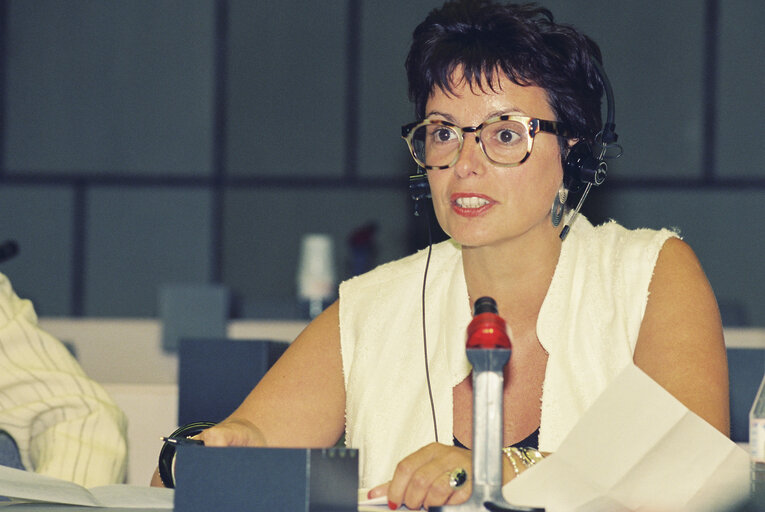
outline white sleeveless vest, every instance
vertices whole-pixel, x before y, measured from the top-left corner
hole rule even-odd
[[[570,429],[618,371],[631,362],[647,300],[649,286],[657,256],[665,241],[676,234],[667,230],[628,230],[613,222],[594,227],[580,215],[563,245],[559,261],[537,321],[537,336],[549,355],[543,389],[539,449],[554,452]],[[340,284],[340,315],[341,345],[346,394],[346,445],[360,449],[360,488],[365,488],[389,481],[398,462],[404,457],[436,439],[426,384],[422,332],[422,283],[428,249],[384,265]],[[467,377],[471,369],[465,353],[465,331],[471,317],[460,247],[453,240],[434,245],[427,280],[425,307],[429,369],[435,404],[439,442],[451,444],[453,436],[452,388]]]

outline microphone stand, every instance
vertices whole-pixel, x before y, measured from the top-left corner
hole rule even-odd
[[[490,296],[477,299],[474,308],[474,317],[468,327],[467,356],[473,367],[473,432],[472,461],[472,494],[465,503],[458,505],[447,505],[429,508],[429,512],[448,512],[453,511],[470,512],[501,511],[524,512],[544,512],[543,508],[520,507],[509,504],[504,498],[501,492],[503,480],[503,387],[504,379],[503,370],[511,356],[511,344],[506,332],[504,320],[498,316],[496,303]]]

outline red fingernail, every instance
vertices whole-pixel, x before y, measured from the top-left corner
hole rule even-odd
[[[398,507],[398,505],[393,502],[389,500],[388,501],[388,506],[390,510],[396,510]]]

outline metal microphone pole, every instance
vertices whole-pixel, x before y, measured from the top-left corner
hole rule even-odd
[[[503,399],[504,379],[503,370],[511,356],[511,344],[506,332],[505,322],[498,316],[496,303],[491,297],[482,297],[475,302],[474,317],[468,327],[466,354],[473,367],[473,432],[472,461],[472,493],[468,501],[459,505],[447,505],[429,508],[429,512],[446,512],[450,511],[473,512],[497,511],[544,512],[542,508],[517,507],[506,502],[501,492],[503,481]]]

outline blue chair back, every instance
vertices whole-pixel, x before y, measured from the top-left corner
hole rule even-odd
[[[185,337],[197,337],[220,338],[225,337],[230,307],[230,294],[229,289],[221,285],[207,284],[179,284],[161,286],[159,293],[159,311],[162,322],[162,343],[163,349],[169,352],[177,352],[179,345],[179,340]]]
[[[25,469],[21,461],[18,448],[14,440],[10,435],[3,431],[0,431],[0,465],[6,466],[18,469]]]

